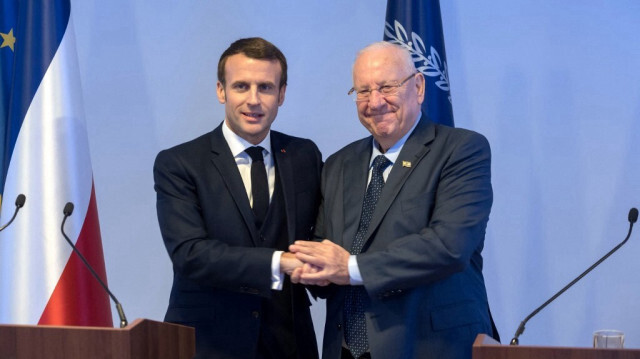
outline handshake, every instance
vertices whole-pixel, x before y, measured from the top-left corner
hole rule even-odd
[[[307,285],[312,285],[325,286],[331,283],[342,285],[350,285],[348,266],[349,256],[349,252],[340,246],[326,239],[321,242],[309,241],[297,241],[293,244],[289,246],[289,252],[283,253],[280,262],[280,266],[281,272],[290,276],[292,283],[299,283]]]

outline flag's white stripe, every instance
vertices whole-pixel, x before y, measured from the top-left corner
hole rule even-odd
[[[25,117],[12,157],[6,181],[1,218],[3,223],[9,219],[14,209],[13,202],[18,193],[24,193],[28,200],[13,224],[0,234],[0,323],[36,324],[39,319],[69,258],[71,250],[60,233],[60,225],[63,217],[62,210],[67,201],[72,201],[75,206],[74,214],[66,221],[65,229],[72,241],[76,241],[83,224],[91,194],[92,174],[82,100],[73,27],[71,18],[68,28]]]

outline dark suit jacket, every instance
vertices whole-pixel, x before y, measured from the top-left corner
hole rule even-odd
[[[155,189],[157,193],[157,213],[163,240],[173,264],[174,279],[165,320],[196,327],[198,353],[203,351],[216,358],[254,358],[258,339],[262,299],[271,297],[271,262],[274,249],[260,246],[261,240],[241,177],[221,129],[222,124],[213,131],[198,138],[159,153],[154,164]],[[284,195],[288,240],[309,239],[313,230],[319,199],[319,184],[322,161],[320,153],[313,142],[271,131],[272,152],[275,157],[276,168]],[[309,309],[310,303],[303,286],[293,285],[292,295],[296,341],[300,358],[317,358],[317,347]]]
[[[369,226],[364,251],[356,257],[370,302],[366,312],[367,330],[372,358],[470,358],[472,342],[478,333],[492,333],[482,269],[481,253],[492,201],[490,174],[490,148],[485,138],[474,132],[434,124],[423,116],[403,147],[389,175]],[[329,239],[349,249],[356,234],[367,184],[368,167],[372,150],[372,138],[368,137],[347,146],[326,160],[322,178],[323,199],[316,227],[316,237]],[[329,288],[327,302],[327,321],[324,335],[323,358],[339,358],[342,338],[344,287]]]

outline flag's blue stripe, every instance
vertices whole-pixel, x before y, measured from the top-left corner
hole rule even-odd
[[[15,144],[27,111],[47,69],[51,62],[61,42],[69,21],[70,11],[70,0],[30,0],[20,2],[17,25],[14,34],[16,38],[13,81],[11,91],[11,98],[5,137],[5,143],[3,177],[3,186]]]
[[[0,100],[2,101],[0,111],[0,115],[2,115],[2,120],[5,121],[8,114],[9,101],[10,97],[11,77],[13,66],[14,53],[10,47],[5,47],[0,49]],[[1,7],[0,12],[0,32],[7,34],[16,27],[17,13],[17,4],[16,0],[2,0],[0,4]]]
[[[3,188],[4,178],[2,172],[4,168],[4,161],[5,141],[6,127],[8,120],[9,106],[11,90],[14,56],[14,52],[8,45],[0,49],[0,192]],[[1,0],[0,5],[0,31],[4,34],[8,34],[16,27],[17,17],[17,9],[18,5],[17,0]]]

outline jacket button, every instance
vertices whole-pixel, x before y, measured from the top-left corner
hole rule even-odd
[[[253,317],[257,319],[258,317],[259,319],[260,313],[257,311],[253,311],[252,314]]]
[[[342,325],[340,324],[338,324],[337,327],[338,330],[341,330],[342,329]]]

